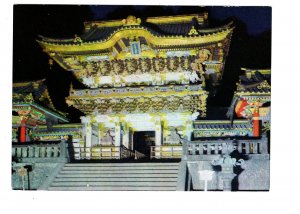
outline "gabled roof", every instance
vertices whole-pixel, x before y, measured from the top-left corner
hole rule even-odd
[[[55,115],[57,117],[65,122],[69,120],[66,119],[66,114],[57,110],[54,106],[45,83],[45,79],[40,80],[32,81],[25,82],[13,83],[13,103],[15,106],[26,105],[31,105]]]
[[[237,93],[240,92],[247,92],[254,93],[252,92],[261,93],[267,93],[271,91],[271,70],[269,69],[252,69],[242,68],[242,70],[246,73],[239,77],[239,82],[237,86]]]
[[[203,37],[220,33],[224,32],[229,30],[231,32],[233,28],[233,23],[231,22],[226,25],[220,27],[214,28],[208,28],[206,23],[207,17],[207,14],[202,16],[206,16],[206,18],[199,18],[200,14],[193,14],[189,15],[176,16],[164,17],[150,17],[143,21],[133,16],[128,16],[127,19],[98,22],[85,22],[85,32],[80,36],[75,35],[75,38],[61,39],[48,38],[43,36],[39,36],[38,42],[42,45],[50,44],[55,45],[74,45],[83,44],[102,43],[111,39],[115,34],[120,33],[124,31],[132,29],[145,31],[145,33],[149,33],[156,38],[177,38],[178,36],[183,37]],[[203,19],[206,21],[200,21]]]

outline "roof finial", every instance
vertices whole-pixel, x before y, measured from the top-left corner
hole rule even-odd
[[[198,35],[199,34],[197,30],[196,30],[194,26],[193,25],[188,34],[190,36]]]
[[[82,43],[82,39],[78,36],[75,34],[74,37],[74,43]]]
[[[127,18],[122,20],[122,21],[124,24],[125,25],[140,25],[141,21],[141,19],[139,18],[134,17],[136,16],[131,15],[130,14]]]

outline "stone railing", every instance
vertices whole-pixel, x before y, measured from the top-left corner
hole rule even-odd
[[[58,159],[66,159],[67,155],[66,144],[64,141],[56,141],[52,142],[34,142],[32,143],[30,142],[22,144],[18,143],[13,143],[12,146],[12,158],[18,161],[26,161],[41,162],[48,161],[52,159],[54,161]]]
[[[164,158],[181,158],[182,154],[182,146],[165,146],[161,145],[163,146],[151,146],[150,158],[152,159],[153,158],[161,159]]]
[[[230,140],[231,139],[215,140],[190,141],[181,138],[180,140],[182,144],[182,160],[180,164],[178,181],[177,184],[177,190],[190,190],[194,189],[215,190],[227,190],[231,189],[231,183],[234,173],[232,172],[227,172],[228,169],[233,170],[233,167],[240,165],[242,168],[245,160],[255,162],[255,160],[269,160],[268,145],[268,139],[264,136],[260,138],[253,138]],[[203,184],[205,177],[205,172],[211,172],[211,178],[205,181],[209,181],[208,186]],[[217,171],[213,169],[214,166],[220,164],[222,171]],[[218,174],[222,180],[222,185],[218,182],[216,175]],[[222,166],[228,163],[228,159],[232,162],[230,167]]]
[[[74,147],[74,157],[76,160],[93,159],[97,160],[98,159],[111,159],[134,158],[134,152],[124,147],[110,146],[99,146],[95,147]]]
[[[267,146],[265,141],[259,140],[224,140],[217,140],[215,141],[201,141],[187,142],[183,142],[183,155],[189,156],[198,155],[222,155],[231,153],[233,150],[237,150],[239,153],[248,155],[251,154],[267,154]]]

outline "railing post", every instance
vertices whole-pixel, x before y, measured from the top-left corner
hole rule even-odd
[[[49,158],[51,157],[52,153],[52,147],[49,145],[47,145],[46,150],[46,157]]]
[[[245,145],[246,150],[246,154],[249,154],[250,152],[250,142],[246,142]]]
[[[39,158],[40,154],[40,150],[38,146],[35,146],[34,152],[34,156],[35,158]]]
[[[207,155],[210,155],[211,153],[211,146],[208,142],[207,147]]]
[[[28,157],[32,158],[34,156],[33,152],[33,148],[34,147],[30,146],[28,148]]]
[[[62,158],[66,158],[66,151],[67,153],[66,148],[65,140],[61,140],[60,145],[60,157]]]
[[[40,147],[40,157],[43,157],[44,159],[45,155],[45,147],[41,146],[43,147]]]
[[[238,151],[240,153],[242,153],[242,143],[240,141],[237,143]]]
[[[259,153],[257,151],[257,142],[253,142],[253,153],[255,154]]]
[[[26,158],[27,156],[27,147],[22,147],[22,158]]]
[[[16,155],[16,148],[13,147],[12,150],[12,157],[15,157]]]

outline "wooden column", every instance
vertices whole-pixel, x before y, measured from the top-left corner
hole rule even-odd
[[[260,120],[259,115],[259,108],[257,107],[256,106],[253,114],[253,135],[254,137],[258,137],[260,134],[260,129],[259,124]]]
[[[26,142],[26,118],[22,118],[21,122],[20,131],[20,142],[22,143]]]

